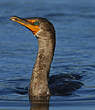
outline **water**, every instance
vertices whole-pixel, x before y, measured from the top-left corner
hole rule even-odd
[[[80,1],[72,0],[49,0],[45,1],[39,0],[40,1],[34,0],[14,0],[16,1],[10,0],[4,0],[0,2],[0,110],[4,109],[9,110],[15,109],[16,110],[21,110],[21,109],[25,110],[30,109],[29,99],[28,96],[27,89],[29,86],[29,82],[31,75],[32,68],[35,61],[35,57],[37,52],[37,42],[34,36],[29,30],[22,26],[9,20],[10,17],[16,15],[16,16],[25,17],[39,16],[48,18],[54,25],[56,30],[56,37],[57,41],[54,59],[51,68],[50,75],[59,74],[70,74],[74,73],[82,76],[81,82],[85,85],[73,92],[72,95],[66,96],[52,96],[49,102],[49,106],[42,107],[41,110],[49,109],[50,110],[71,110],[75,109],[82,110],[84,109],[89,110],[94,110],[95,106],[95,69],[95,28],[95,0],[78,0]],[[38,108],[34,107],[33,110]],[[38,107],[39,110],[39,105]]]

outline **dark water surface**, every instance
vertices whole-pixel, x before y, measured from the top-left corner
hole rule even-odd
[[[85,85],[81,87],[81,88],[75,91],[69,96],[53,96],[50,98],[49,107],[45,108],[37,109],[39,110],[75,110],[73,109],[82,110],[95,110],[95,0],[46,0],[14,0],[1,0],[0,3],[0,110],[29,110],[30,108],[29,100],[27,90],[29,86],[29,82],[31,75],[32,68],[34,63],[37,51],[37,41],[33,35],[29,30],[22,26],[9,20],[10,17],[15,15],[22,17],[30,17],[35,16],[48,18],[54,25],[56,30],[56,37],[57,41],[54,59],[51,68],[50,75],[59,74],[70,74],[74,73],[82,76],[81,82]],[[34,106],[33,110],[37,110]]]

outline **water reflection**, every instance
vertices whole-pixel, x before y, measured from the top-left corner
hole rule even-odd
[[[38,97],[40,98],[36,97],[31,97],[30,95],[30,103],[31,107],[30,105],[30,110],[49,110],[49,101],[50,97]]]

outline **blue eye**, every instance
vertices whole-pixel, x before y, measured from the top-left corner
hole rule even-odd
[[[39,25],[39,22],[37,21],[32,24],[34,25]]]

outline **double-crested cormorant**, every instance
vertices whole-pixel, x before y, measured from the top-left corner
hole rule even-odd
[[[28,18],[23,19],[15,16],[10,18],[11,20],[17,22],[22,25],[26,27],[31,30],[38,40],[38,43],[39,45],[37,58],[33,69],[32,76],[30,83],[30,87],[29,92],[31,96],[38,96],[36,97],[43,96],[49,96],[50,94],[54,94],[54,91],[55,93],[57,88],[58,89],[60,90],[59,91],[57,91],[60,95],[62,94],[64,90],[63,89],[64,89],[68,90],[68,85],[72,85],[70,86],[72,90],[70,91],[73,91],[73,87],[71,86],[75,85],[76,87],[76,89],[80,87],[81,86],[81,82],[77,87],[77,84],[73,82],[72,83],[70,82],[67,84],[65,81],[65,88],[63,87],[64,85],[59,86],[59,88],[56,86],[53,85],[53,91],[52,93],[51,89],[48,89],[52,86],[48,86],[49,73],[51,64],[53,58],[55,47],[55,41],[56,43],[55,34],[55,30],[53,24],[51,23],[45,18],[36,17]],[[58,78],[54,79],[52,76],[50,79],[51,80],[55,80]],[[52,83],[49,80],[50,84]],[[63,80],[62,78],[60,81]],[[61,91],[60,89],[62,89]]]
[[[19,23],[23,25],[32,31],[35,36],[37,37],[39,45],[38,53],[37,57],[36,62],[33,69],[32,76],[30,84],[30,94],[33,96],[46,96],[50,95],[50,91],[48,85],[48,79],[50,68],[51,63],[53,58],[55,45],[55,31],[53,26],[47,19],[43,18],[36,18],[22,19],[18,17],[11,17],[11,20]]]

